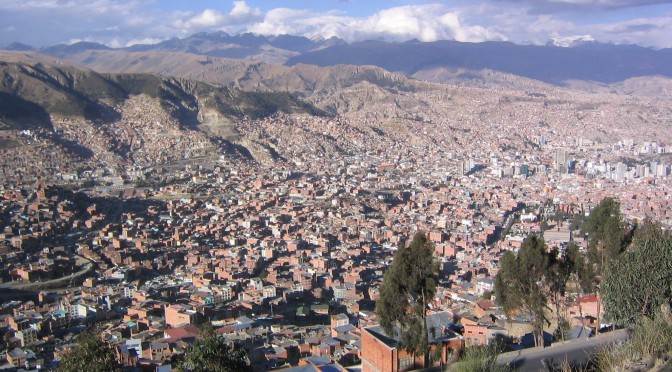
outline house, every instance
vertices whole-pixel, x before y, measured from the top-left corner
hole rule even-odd
[[[171,342],[182,341],[191,342],[195,340],[200,332],[199,328],[191,324],[178,327],[164,330],[164,337],[166,342]]]
[[[599,315],[603,315],[603,305],[600,309],[598,298],[596,294],[589,294],[591,295],[582,296],[575,300],[574,303],[567,307],[565,315],[568,318],[587,318],[598,319],[598,310],[599,308]]]
[[[165,310],[165,314],[166,324],[172,327],[179,327],[177,326],[192,324],[196,323],[197,312],[186,306],[178,304],[174,304],[166,307]]]
[[[489,345],[498,340],[509,340],[509,333],[505,328],[495,325],[480,323],[474,324],[464,324],[464,336],[466,345]]]
[[[341,314],[331,316],[331,329],[341,326],[349,325],[350,321],[347,315],[342,313],[339,313]]]
[[[400,336],[389,337],[379,325],[363,328],[361,335],[361,356],[363,372],[384,371],[398,372],[428,367],[424,365],[424,356],[416,357],[402,349],[397,349]],[[440,312],[427,315],[427,325],[429,332],[428,339],[432,349],[431,354],[435,354],[437,348],[441,347],[440,360],[430,361],[433,365],[444,365],[452,362],[454,353],[464,348],[464,339],[450,330],[450,327],[453,323],[453,315],[447,312]]]
[[[135,348],[130,348],[126,345],[122,344],[117,344],[114,349],[116,357],[118,363],[129,366],[135,366],[139,360],[139,356]]]
[[[152,360],[165,360],[170,358],[172,354],[168,343],[152,342],[149,347],[150,356]]]
[[[26,354],[23,349],[18,348],[14,348],[14,349],[6,351],[6,357],[8,362],[16,368],[24,368],[27,358]]]
[[[494,288],[494,282],[492,279],[488,278],[481,278],[476,281],[476,293],[480,296],[487,292],[493,292]]]
[[[490,301],[480,301],[482,302],[477,303],[474,309],[474,315],[478,318],[480,318],[486,315],[492,315],[496,314],[496,313],[499,308],[494,302]]]
[[[329,305],[327,304],[317,304],[311,306],[311,311],[318,315],[328,315],[329,313]]]

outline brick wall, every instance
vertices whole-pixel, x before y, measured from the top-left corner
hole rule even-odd
[[[396,350],[391,348],[375,337],[365,329],[361,332],[362,372],[396,372]]]

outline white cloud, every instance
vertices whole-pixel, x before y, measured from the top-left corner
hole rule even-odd
[[[371,15],[360,17],[351,16],[341,11],[328,11],[320,12],[304,9],[274,8],[264,12],[244,1],[234,1],[228,9],[213,7],[196,11],[164,10],[161,1],[128,0],[0,0],[0,24],[5,26],[4,33],[0,33],[0,46],[18,41],[38,47],[52,45],[71,40],[91,40],[115,47],[163,40],[173,37],[185,37],[198,32],[226,31],[231,34],[250,32],[267,35],[290,34],[311,37],[318,35],[325,37],[337,36],[351,42],[372,39],[403,41],[415,38],[424,41],[447,39],[471,42],[490,40],[505,40],[543,44],[551,38],[590,34],[601,42],[634,43],[650,46],[672,47],[672,13],[655,18],[637,18],[627,14],[627,10],[614,10],[624,21],[610,22],[600,21],[599,12],[595,13],[594,22],[583,20],[579,23],[568,13],[538,12],[539,9],[562,5],[566,9],[600,8],[616,9],[654,3],[664,3],[672,0],[484,0],[477,2],[458,0],[451,6],[447,2],[430,4],[399,6],[381,10]]]
[[[261,20],[263,16],[262,12],[257,8],[253,8],[247,5],[246,1],[235,1],[233,8],[228,14],[214,9],[204,9],[201,13],[194,15],[189,14],[182,18],[177,19],[173,24],[184,32],[197,31],[205,29],[210,29],[223,28],[250,23]]]
[[[600,42],[622,44],[635,44],[645,46],[651,46],[659,48],[672,48],[672,24],[672,14],[663,15],[655,18],[638,18],[617,22],[600,22],[584,24],[578,24],[571,20],[562,18],[552,14],[532,14],[523,9],[513,9],[507,10],[503,8],[499,11],[489,11],[490,16],[484,18],[483,22],[493,25],[493,29],[519,42],[530,42],[536,44],[544,44],[552,38],[576,37],[578,35],[590,35]]]
[[[459,11],[452,11],[439,4],[396,7],[380,11],[368,17],[360,18],[346,16],[335,12],[321,13],[315,13],[308,11],[280,8],[269,11],[262,21],[249,27],[250,31],[261,34],[280,34],[284,33],[307,36],[320,35],[326,37],[337,36],[349,41],[357,41],[367,39],[381,39],[399,41],[404,41],[415,38],[424,41],[433,41],[445,39],[452,39],[464,41],[506,40],[505,36],[488,27],[477,25],[471,25],[464,21]]]
[[[139,39],[133,39],[126,41],[124,45],[121,45],[121,40],[119,44],[120,46],[129,47],[135,45],[139,45],[143,44],[145,45],[156,44],[164,40],[165,39],[153,38],[143,38]]]
[[[68,40],[67,44],[73,44],[83,42],[97,42],[96,40],[90,37],[85,37],[83,38],[75,38]]]
[[[616,43],[627,44],[634,44],[664,48],[672,48],[672,38],[669,37],[672,35],[672,15],[670,14],[664,16],[655,18],[640,18],[614,23],[608,23],[591,25],[589,29],[591,34],[595,36],[597,40],[609,40]]]
[[[225,15],[215,10],[211,9],[206,9],[200,14],[192,18],[183,24],[177,23],[177,25],[183,28],[192,28],[211,27],[216,26],[223,22]]]
[[[601,11],[608,10],[633,8],[651,5],[668,4],[672,3],[672,0],[496,0],[494,1],[528,4],[530,13],[537,14],[547,13],[570,12]]]

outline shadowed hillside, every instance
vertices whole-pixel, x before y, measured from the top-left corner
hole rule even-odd
[[[118,119],[111,107],[125,101],[129,96],[142,94],[159,99],[162,106],[185,125],[196,124],[197,115],[200,109],[214,109],[226,117],[237,117],[262,118],[278,112],[288,113],[303,112],[318,115],[323,113],[288,92],[249,92],[176,78],[169,78],[148,74],[105,74],[68,68],[49,66],[38,63],[34,65],[0,62],[0,73],[3,77],[0,87],[0,117],[9,122],[14,122],[18,119],[31,119],[46,124],[50,115],[66,117],[79,117],[91,120],[109,121]]]

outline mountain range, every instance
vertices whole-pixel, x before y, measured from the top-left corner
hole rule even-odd
[[[63,173],[103,167],[119,172],[134,166],[145,167],[204,156],[241,156],[261,162],[288,160],[305,161],[338,153],[356,154],[370,150],[371,143],[400,147],[412,153],[433,146],[462,148],[476,136],[489,137],[478,143],[498,143],[502,146],[532,147],[529,130],[552,141],[562,141],[573,135],[599,142],[639,136],[656,139],[672,115],[668,100],[672,97],[672,79],[668,79],[670,66],[663,63],[671,51],[619,46],[607,46],[582,40],[576,47],[523,46],[506,43],[411,42],[398,44],[373,42],[347,44],[337,40],[295,38],[237,37],[249,47],[267,51],[271,42],[273,55],[289,56],[282,65],[253,58],[233,59],[209,55],[210,51],[223,49],[219,39],[235,40],[226,34],[198,34],[186,39],[173,39],[160,44],[121,50],[87,42],[36,50],[22,44],[11,44],[11,51],[0,51],[0,129],[19,129],[37,133],[37,137],[0,138],[0,147],[17,159],[27,151],[42,149],[35,159]],[[570,73],[572,63],[553,60],[573,56],[575,73]],[[631,57],[605,63],[604,55]],[[612,63],[610,69],[599,64]]]
[[[290,57],[324,48],[346,44],[344,40],[334,37],[327,39],[317,37],[310,39],[304,37],[288,35],[270,36],[264,36],[247,33],[236,35],[230,35],[224,32],[216,32],[214,33],[198,33],[186,38],[173,38],[154,44],[139,44],[116,49],[97,43],[84,41],[71,44],[60,44],[39,49],[20,43],[12,43],[3,49],[13,51],[35,51],[60,58],[66,58],[81,52],[93,50],[111,50],[131,52],[180,52],[217,57],[240,59],[248,59],[282,64]]]
[[[628,46],[601,44],[582,44],[576,47],[521,45],[505,42],[464,43],[453,41],[439,41],[430,43],[412,42],[394,44],[375,41],[363,42],[337,46],[307,53],[291,58],[285,63],[290,66],[299,63],[329,66],[337,64],[372,65],[413,76],[429,69],[442,68],[466,68],[472,70],[493,70],[533,79],[557,85],[561,85],[570,80],[581,80],[605,83],[612,83],[640,76],[658,76],[672,77],[672,49],[656,50],[635,46]]]
[[[17,42],[7,46],[5,50],[26,52],[31,51],[82,64],[97,70],[97,60],[91,57],[93,52],[102,53],[108,58],[118,53],[126,57],[131,53],[179,53],[202,57],[202,64],[208,64],[210,58],[224,58],[252,62],[262,62],[291,67],[300,64],[323,66],[347,65],[380,67],[386,70],[424,79],[431,78],[436,82],[452,82],[456,71],[468,71],[477,75],[484,70],[524,77],[556,85],[564,85],[576,80],[610,84],[636,77],[649,76],[672,77],[672,49],[658,50],[631,45],[617,45],[600,43],[588,36],[569,40],[563,39],[553,40],[547,45],[521,45],[505,42],[466,43],[454,41],[421,42],[414,40],[403,43],[372,41],[349,43],[334,37],[327,39],[286,35],[274,36],[262,36],[249,33],[237,35],[217,32],[213,33],[200,33],[184,38],[174,38],[155,44],[134,45],[129,47],[114,49],[101,44],[89,42],[81,42],[70,45],[61,44],[38,50]],[[463,74],[460,79],[470,79],[469,75]]]

